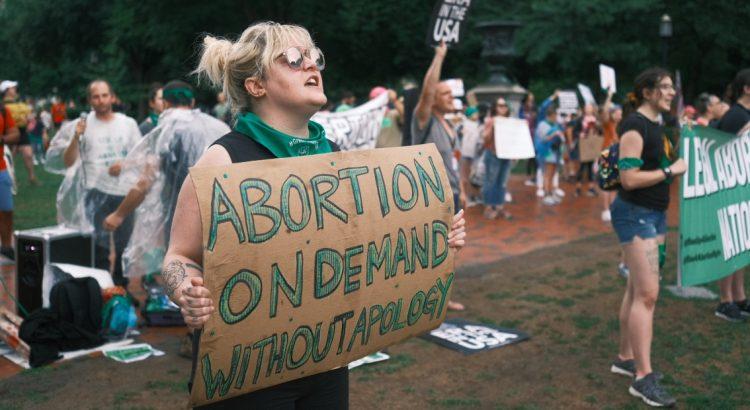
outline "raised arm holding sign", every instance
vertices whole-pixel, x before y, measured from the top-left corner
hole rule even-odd
[[[229,406],[252,408],[278,405],[282,389],[285,399],[316,401],[322,408],[347,408],[348,402],[347,362],[441,323],[453,278],[453,249],[464,246],[464,219],[452,214],[451,192],[441,160],[432,146],[336,154],[339,147],[327,140],[322,127],[309,119],[327,101],[322,87],[323,58],[305,28],[261,22],[246,29],[237,43],[207,37],[197,73],[205,74],[215,86],[228,85],[225,91],[239,115],[235,129],[212,145],[198,162],[180,191],[162,277],[170,297],[179,305],[188,327],[195,329],[191,405],[201,405],[223,400]],[[232,59],[231,48],[247,48],[240,59]],[[278,49],[263,50],[269,43]],[[293,381],[306,375],[303,383]]]

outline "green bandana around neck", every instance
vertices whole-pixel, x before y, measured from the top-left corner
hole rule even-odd
[[[159,115],[155,113],[151,112],[148,116],[148,117],[151,121],[154,127],[158,125],[158,123]]]
[[[332,152],[331,146],[325,136],[325,131],[321,125],[313,121],[308,121],[309,138],[303,138],[294,137],[276,130],[264,122],[255,113],[249,112],[238,115],[235,127],[235,130],[247,136],[265,147],[278,158],[294,157],[318,154],[328,153]]]

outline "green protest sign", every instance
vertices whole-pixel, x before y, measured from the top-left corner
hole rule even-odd
[[[732,273],[750,263],[750,130],[739,137],[705,127],[682,128],[681,156],[688,163],[688,170],[682,179],[680,198],[680,247],[679,260],[680,271],[679,286],[690,286],[715,281]]]

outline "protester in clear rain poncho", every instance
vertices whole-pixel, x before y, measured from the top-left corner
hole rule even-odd
[[[163,88],[165,110],[158,119],[158,126],[145,136],[129,153],[122,166],[121,183],[130,189],[115,211],[108,215],[104,222],[104,230],[117,231],[123,222],[133,213],[135,218],[133,232],[123,255],[123,268],[126,276],[133,277],[160,271],[163,258],[168,244],[171,224],[178,193],[190,169],[210,144],[231,130],[225,123],[193,108],[193,94],[189,85],[181,81],[172,81]]]
[[[93,111],[64,125],[52,140],[46,158],[46,169],[51,172],[66,175],[57,193],[57,216],[58,222],[72,228],[84,231],[93,231],[95,238],[95,267],[102,269],[111,270],[115,284],[125,286],[127,282],[122,273],[120,259],[132,229],[132,218],[124,221],[122,228],[112,235],[102,228],[103,219],[116,208],[127,192],[128,186],[121,184],[119,176],[122,162],[130,149],[140,141],[141,137],[137,124],[133,119],[122,114],[113,112],[112,107],[114,100],[110,85],[104,80],[95,80],[88,86],[88,98]],[[114,250],[114,261],[109,257]]]

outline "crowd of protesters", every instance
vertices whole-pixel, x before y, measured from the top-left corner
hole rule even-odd
[[[513,107],[504,96],[480,104],[456,99],[449,84],[441,80],[441,71],[448,49],[439,45],[419,91],[399,97],[395,90],[379,86],[369,91],[369,100],[388,93],[388,106],[376,144],[377,148],[434,142],[445,164],[455,210],[483,205],[482,219],[511,221],[509,181],[514,168],[526,173],[525,188],[545,206],[556,207],[567,194],[560,183],[570,183],[572,196],[599,197],[602,222],[611,223],[622,246],[621,273],[628,281],[619,314],[621,335],[618,354],[610,371],[634,378],[629,392],[652,405],[673,405],[675,401],[659,383],[662,376],[651,368],[650,356],[654,312],[659,286],[659,271],[663,263],[669,183],[686,171],[686,164],[666,148],[662,137],[683,123],[714,127],[737,135],[750,124],[750,70],[739,71],[724,99],[709,93],[701,93],[693,106],[687,107],[682,118],[670,115],[676,93],[670,72],[660,69],[645,70],[635,81],[634,90],[618,104],[611,90],[601,105],[589,102],[575,112],[560,110],[557,90],[537,106],[534,94],[526,93],[519,107]],[[275,91],[260,82],[233,88],[260,67],[272,67],[259,53],[255,66],[231,57],[235,51],[247,50],[267,36],[301,39],[309,46],[304,50],[293,47],[286,49],[284,67],[275,67],[270,81],[285,81],[305,69],[319,76],[325,62],[306,32],[287,26],[255,26],[248,28],[254,37],[235,43],[207,37],[199,71],[222,88],[210,112],[218,121],[193,110],[195,102],[191,85],[178,80],[151,86],[146,96],[149,111],[140,123],[117,110],[123,108],[110,84],[102,79],[91,81],[86,90],[89,112],[78,113],[75,104],[55,98],[38,100],[20,98],[17,82],[6,80],[0,84],[3,101],[0,129],[3,148],[21,156],[31,187],[40,184],[34,166],[45,164],[45,153],[53,136],[63,143],[59,151],[65,169],[79,167],[87,192],[80,205],[92,222],[96,238],[96,267],[112,271],[115,284],[128,288],[121,259],[134,228],[133,215],[152,189],[155,169],[146,155],[128,184],[122,182],[130,152],[147,136],[168,132],[170,141],[191,141],[193,149],[170,145],[173,164],[164,156],[157,162],[171,179],[165,220],[191,221],[173,228],[185,246],[177,250],[166,227],[161,238],[169,247],[165,265],[166,287],[175,302],[183,306],[186,300],[206,300],[201,271],[192,261],[200,249],[200,228],[194,206],[177,197],[189,167],[197,162],[215,164],[276,157],[263,149],[265,138],[302,134],[315,111],[344,112],[355,107],[357,97],[350,91],[341,92],[338,104],[328,104],[322,90],[301,96],[278,94],[279,101],[261,98]],[[496,156],[495,120],[514,117],[526,120],[536,155],[524,163]],[[617,192],[598,189],[596,159],[582,157],[582,142],[601,139],[600,151],[619,143],[622,186]],[[0,157],[0,255],[15,258],[11,242],[13,201],[12,154]],[[715,315],[737,323],[750,316],[750,305],[745,294],[742,270],[720,281],[721,299]],[[266,136],[243,136],[243,131],[280,115],[289,121],[272,124],[279,130]],[[199,314],[183,313],[189,325],[198,329],[213,308],[207,304]],[[345,385],[345,372],[326,375]],[[336,151],[339,147],[322,143],[320,152]],[[184,131],[197,125],[206,126],[198,134]],[[450,300],[449,309],[462,310],[465,306]],[[457,212],[456,221],[462,221],[462,212]]]

